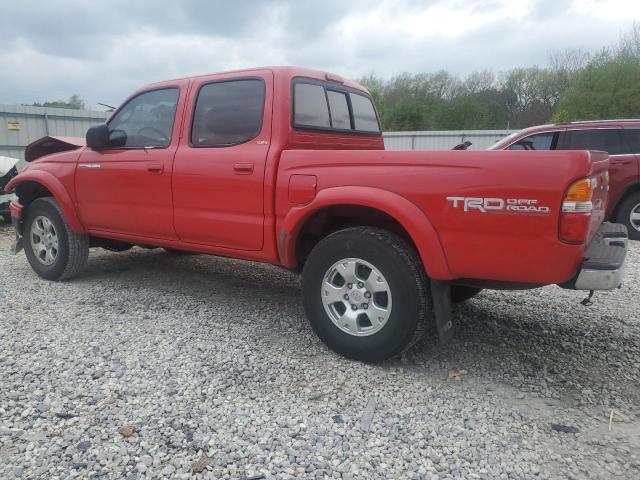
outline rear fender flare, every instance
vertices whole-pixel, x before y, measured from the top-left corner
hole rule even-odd
[[[53,174],[40,170],[35,170],[22,173],[12,179],[6,186],[8,192],[11,192],[21,185],[27,182],[31,182],[39,184],[50,192],[62,210],[69,226],[75,233],[82,234],[86,233],[84,228],[78,216],[72,200],[69,194],[61,182]]]
[[[351,187],[334,187],[321,190],[312,202],[303,206],[291,208],[282,221],[278,226],[278,248],[281,262],[288,268],[295,268],[297,263],[295,250],[299,234],[308,218],[316,212],[327,207],[341,205],[353,205],[374,208],[389,215],[401,224],[413,241],[416,246],[428,276],[433,279],[448,280],[453,278],[447,262],[445,253],[436,231],[426,215],[414,203],[395,193],[383,189],[368,187],[353,186]]]

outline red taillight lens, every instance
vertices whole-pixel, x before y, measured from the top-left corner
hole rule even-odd
[[[596,180],[589,178],[584,178],[573,183],[567,190],[563,199],[561,213],[560,213],[559,236],[562,241],[570,243],[584,243],[588,234],[591,222],[591,212],[593,208],[592,198]]]

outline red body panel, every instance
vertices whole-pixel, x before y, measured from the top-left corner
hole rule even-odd
[[[171,247],[273,263],[290,268],[296,267],[296,242],[306,220],[321,208],[338,205],[363,205],[389,214],[406,230],[418,250],[428,274],[435,279],[469,278],[535,284],[561,283],[575,275],[586,246],[562,243],[558,236],[560,210],[565,190],[577,179],[606,172],[607,157],[583,151],[545,152],[532,155],[528,152],[386,152],[382,136],[298,130],[291,126],[292,79],[300,76],[325,81],[326,73],[286,67],[279,67],[209,75],[160,83],[145,88],[176,86],[181,88],[171,143],[164,149],[95,151],[88,148],[50,155],[33,163],[6,187],[11,190],[24,181],[38,182],[58,199],[72,228],[96,236],[150,245]],[[243,144],[221,148],[195,148],[189,143],[193,105],[199,86],[206,82],[245,77],[263,78],[266,88],[263,124],[258,136]],[[490,208],[501,202],[506,205],[516,202],[543,207],[542,211],[497,210]],[[604,199],[602,191],[591,218],[592,230],[604,217]],[[465,200],[487,202],[487,209],[465,208]],[[361,86],[345,80],[347,87],[364,90]]]
[[[437,234],[437,239],[425,242],[425,227],[412,235],[419,249],[428,273],[433,278],[472,278],[534,283],[562,283],[576,272],[585,247],[562,243],[558,239],[558,220],[563,194],[574,180],[593,174],[592,170],[606,171],[606,156],[602,154],[599,162],[593,163],[589,152],[540,152],[533,157],[527,152],[475,152],[469,151],[405,152],[337,151],[330,154],[320,151],[285,151],[282,156],[278,187],[277,208],[278,226],[290,228],[287,219],[290,215],[300,216],[300,211],[311,213],[317,206],[315,201],[305,207],[296,207],[287,202],[287,180],[290,174],[315,174],[318,179],[318,199],[327,190],[342,187],[345,191],[344,198],[334,204],[350,203],[372,205],[390,213],[411,233],[410,220],[403,218],[402,209],[416,223],[432,227]],[[452,196],[512,199],[534,199],[550,209],[548,213],[493,212],[467,211],[453,206],[447,198]],[[349,190],[368,186],[370,199],[349,200]],[[416,207],[421,214],[420,219],[397,200],[382,197],[393,192],[402,202]],[[592,216],[595,225],[602,221],[604,202],[599,201]],[[449,272],[441,266],[431,265],[439,255],[438,243],[445,257]]]
[[[610,155],[609,175],[610,175],[606,217],[610,218],[614,213],[617,206],[626,193],[632,188],[640,188],[640,156],[635,152],[630,154]],[[496,150],[507,149],[512,145],[525,138],[540,133],[613,128],[614,129],[640,129],[640,121],[617,120],[606,120],[602,121],[576,122],[569,124],[545,125],[527,128],[516,133],[495,144],[491,149]]]

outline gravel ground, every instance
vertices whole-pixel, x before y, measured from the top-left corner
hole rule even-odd
[[[66,283],[49,283],[36,278],[23,255],[9,257],[10,228],[0,226],[0,478],[190,478],[196,468],[199,478],[241,479],[261,475],[268,479],[307,478],[457,478],[508,479],[543,478],[640,478],[640,242],[631,245],[626,285],[616,292],[596,294],[593,307],[578,305],[584,294],[551,287],[525,292],[485,292],[456,310],[456,339],[444,348],[425,343],[401,359],[374,366],[352,362],[329,352],[310,330],[302,312],[298,277],[270,266],[204,256],[172,256],[160,250],[134,249],[126,253],[92,252],[89,267],[82,277]]]

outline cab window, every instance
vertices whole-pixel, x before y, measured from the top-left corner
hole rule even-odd
[[[546,132],[528,136],[512,144],[508,149],[511,150],[551,150],[555,149],[557,138],[557,132]]]
[[[369,97],[359,94],[351,93],[350,96],[353,112],[355,130],[370,132],[379,132],[379,127],[377,117],[371,100]]]
[[[166,147],[171,143],[172,131],[179,94],[179,90],[175,88],[166,88],[142,93],[129,100],[114,116],[109,122],[109,129],[113,131],[117,130],[126,133],[126,141],[123,148]]]
[[[191,135],[191,144],[195,147],[221,147],[241,144],[257,137],[261,130],[263,116],[265,96],[265,85],[262,79],[240,79],[236,80],[216,82],[203,85],[199,90],[195,106]]]
[[[621,129],[615,128],[608,128],[604,129],[592,129],[570,130],[565,131],[561,140],[559,149],[566,150],[595,150],[607,152],[610,155],[616,155],[629,153],[627,148],[622,138]]]
[[[321,130],[329,132],[336,131],[342,134],[369,134],[380,135],[380,129],[377,116],[371,98],[365,93],[346,86],[331,84],[313,80],[307,80],[295,79],[293,86],[293,128]]]

